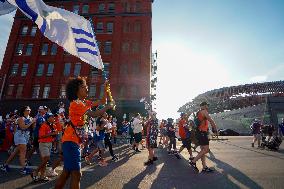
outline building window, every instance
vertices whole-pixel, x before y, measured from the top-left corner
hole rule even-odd
[[[124,85],[120,87],[119,92],[119,96],[120,98],[124,98],[125,96],[125,86]]]
[[[23,51],[24,44],[23,43],[19,43],[16,50],[16,54],[18,55],[22,55]]]
[[[109,3],[108,6],[108,12],[110,13],[114,13],[115,11],[115,4],[113,3]]]
[[[94,85],[90,85],[89,90],[89,97],[95,97],[96,93],[96,86]]]
[[[17,75],[19,66],[19,64],[14,64],[11,70],[11,74],[9,75],[13,76]]]
[[[122,51],[125,53],[129,51],[129,43],[127,42],[123,42],[122,47]]]
[[[21,98],[22,96],[23,89],[24,85],[23,84],[19,84],[17,88],[16,94],[16,98]]]
[[[74,5],[73,8],[73,13],[78,14],[79,14],[79,10],[80,6],[78,5]]]
[[[101,99],[102,98],[104,94],[105,88],[104,84],[103,83],[100,87],[100,94],[99,98]]]
[[[28,31],[28,26],[23,26],[21,31],[21,35],[24,36],[26,36]]]
[[[104,13],[105,11],[105,4],[101,3],[99,5],[99,13]]]
[[[43,94],[43,99],[45,99],[49,97],[50,91],[50,84],[46,84],[44,87]]]
[[[123,26],[123,30],[126,34],[126,32],[130,32],[130,23],[129,22],[125,22]]]
[[[136,62],[133,62],[132,66],[133,64],[133,74],[139,74],[140,70],[140,62],[138,61],[134,61]]]
[[[98,21],[97,26],[96,32],[99,33],[103,33],[103,22],[99,22]]]
[[[30,35],[33,36],[37,35],[36,34],[37,28],[37,26],[33,26],[31,30],[31,31]]]
[[[111,49],[112,42],[108,41],[106,42],[105,43],[104,53],[107,54],[111,54],[112,47]]]
[[[51,51],[51,55],[56,55],[57,53],[57,44],[52,44]]]
[[[38,68],[37,71],[36,76],[42,76],[43,74],[44,68],[44,64],[38,64]]]
[[[7,93],[5,93],[9,96],[13,95],[14,87],[16,85],[12,84],[9,84],[11,85],[8,85]]]
[[[53,75],[54,65],[55,64],[48,64],[48,68],[46,76],[47,75],[48,76],[52,76]]]
[[[41,55],[47,55],[48,51],[48,43],[44,43],[42,46],[41,53]]]
[[[40,86],[41,85],[34,85],[32,88],[32,98],[39,98]]]
[[[91,75],[90,73],[91,77],[97,77],[99,75],[99,71],[98,68],[96,68],[92,67],[91,70]]]
[[[87,14],[89,11],[89,5],[83,5],[82,9],[82,13],[85,14]]]
[[[133,44],[132,52],[134,53],[138,53],[140,50],[140,46],[138,42],[133,42],[132,46]]]
[[[26,55],[29,56],[32,54],[33,44],[28,44],[26,48]]]
[[[60,90],[60,94],[59,98],[66,98],[66,85],[64,84],[62,85],[61,86]]]
[[[137,21],[134,23],[134,32],[141,32],[141,22]]]
[[[81,63],[76,63],[75,65],[74,72],[74,76],[79,76],[80,75],[81,67]]]
[[[69,76],[70,74],[71,67],[71,63],[65,63],[64,72],[64,76]]]
[[[109,69],[110,63],[104,63],[104,70],[106,78],[109,78],[110,68]]]
[[[128,2],[124,2],[123,4],[124,12],[130,12],[130,4]]]
[[[28,68],[28,64],[23,64],[21,72],[21,76],[26,76],[27,74]]]
[[[133,97],[137,97],[138,95],[138,87],[136,86],[132,86],[131,89],[131,93]]]
[[[107,25],[107,33],[113,33],[113,23],[112,22],[108,22]]]
[[[127,64],[121,64],[120,67],[120,75],[124,75],[127,74]]]
[[[136,1],[135,6],[135,12],[141,12],[142,10],[141,2],[140,1]]]

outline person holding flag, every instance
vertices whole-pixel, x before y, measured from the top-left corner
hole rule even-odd
[[[106,98],[106,92],[107,88],[105,88],[104,99],[93,102],[85,99],[88,95],[88,87],[85,78],[79,77],[70,80],[67,84],[66,89],[66,93],[67,97],[70,102],[69,113],[69,117],[70,121],[67,127],[64,132],[62,139],[62,146],[63,154],[64,168],[62,173],[57,181],[55,188],[58,189],[63,188],[67,180],[71,176],[71,184],[72,188],[80,188],[80,184],[81,174],[80,170],[81,168],[81,152],[80,147],[86,139],[86,133],[84,133],[84,128],[87,123],[87,117],[98,117],[108,110],[112,108],[111,104],[106,105],[104,108],[94,111],[91,110],[91,108],[105,103]]]

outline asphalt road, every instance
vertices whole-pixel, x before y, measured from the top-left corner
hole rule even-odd
[[[115,150],[120,159],[116,162],[112,162],[108,156],[110,164],[106,167],[92,166],[85,165],[83,161],[81,188],[87,188],[108,189],[115,188],[132,189],[136,188],[167,189],[176,188],[180,189],[201,188],[264,188],[271,189],[275,188],[279,189],[284,188],[284,144],[282,143],[280,150],[277,152],[250,147],[251,137],[229,137],[228,140],[216,141],[211,141],[210,146],[211,152],[208,156],[208,165],[214,168],[216,172],[210,173],[195,173],[189,165],[187,161],[189,157],[185,149],[182,153],[183,158],[179,160],[174,156],[167,154],[166,150],[161,148],[157,149],[157,155],[159,159],[154,165],[146,167],[142,164],[147,158],[147,150],[142,150],[140,154],[135,154],[129,145],[125,144],[116,147]],[[19,174],[18,159],[12,162],[13,168],[11,172],[7,173],[0,172],[0,189],[19,188],[37,188],[41,189],[54,187],[56,178],[47,183],[32,183],[30,176],[23,176]],[[0,156],[1,163],[7,158],[7,154],[2,152]],[[35,155],[32,160],[36,166],[39,162],[39,157]],[[198,166],[201,170],[201,162],[198,162]],[[60,167],[57,172],[61,171],[63,167]],[[65,188],[69,188],[68,184]]]

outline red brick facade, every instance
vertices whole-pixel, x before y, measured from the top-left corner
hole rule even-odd
[[[139,100],[142,97],[148,97],[150,93],[151,46],[152,42],[152,0],[120,0],[76,1],[66,0],[56,1],[50,0],[45,2],[50,5],[63,8],[70,11],[74,11],[88,19],[91,17],[95,28],[96,37],[100,45],[100,50],[102,57],[104,63],[108,63],[107,70],[109,70],[109,78],[114,99],[118,102],[126,106],[130,103],[133,108],[140,107]],[[11,31],[1,69],[2,82],[5,75],[7,76],[3,86],[1,100],[10,99],[53,99],[64,98],[64,87],[68,78],[76,75],[87,76],[89,80],[89,85],[90,95],[96,98],[100,97],[101,86],[103,82],[100,71],[95,70],[91,71],[91,66],[64,52],[64,49],[53,43],[43,36],[37,28],[35,35],[32,30],[35,25],[18,11],[17,11]],[[71,66],[68,73],[68,65]],[[122,114],[126,110],[120,110]],[[18,44],[23,44],[23,48]]]

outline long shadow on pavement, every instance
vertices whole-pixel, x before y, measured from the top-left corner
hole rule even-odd
[[[221,169],[224,171],[222,172],[223,178],[227,178],[231,177],[230,181],[231,180],[235,180],[235,182],[237,182],[241,185],[251,189],[258,189],[263,188],[251,179],[246,175],[239,170],[224,162],[220,160],[215,158],[214,154],[211,152],[209,152],[209,155],[211,156],[207,156],[210,160],[216,163],[217,168]],[[238,186],[239,189],[242,186]],[[227,186],[230,188],[230,185]]]
[[[156,153],[159,159],[153,166],[148,167],[142,172],[137,175],[124,185],[123,189],[128,189],[137,188],[141,183],[143,186],[143,179],[147,179],[145,177],[157,171],[160,171],[151,185],[151,189],[170,188],[182,189],[201,188],[229,188],[236,189],[241,188],[234,183],[228,178],[221,173],[217,171],[213,173],[207,174],[199,173],[195,173],[190,166],[185,158],[179,160],[174,156],[169,156],[165,149],[157,149]],[[149,179],[147,182],[151,182]]]
[[[120,146],[113,151],[117,153],[119,148],[119,151],[123,151],[123,152],[120,157],[120,160],[116,162],[110,162],[108,166],[104,167],[99,167],[98,165],[94,166],[90,166],[89,165],[90,171],[84,171],[82,174],[82,178],[80,184],[81,184],[81,188],[86,188],[91,186],[98,182],[100,180],[111,172],[111,171],[127,162],[129,159],[134,153],[129,153],[127,152],[131,151],[131,147],[126,145],[122,146]],[[50,188],[54,188],[57,180],[57,178],[53,180],[43,184],[44,183],[29,183],[26,185],[19,188],[32,188],[37,189]],[[69,178],[66,183],[66,184],[64,188],[70,188],[70,178]],[[83,161],[82,163],[82,168],[86,168],[84,167],[87,166]],[[110,152],[106,151],[106,155],[110,154],[108,153]]]

